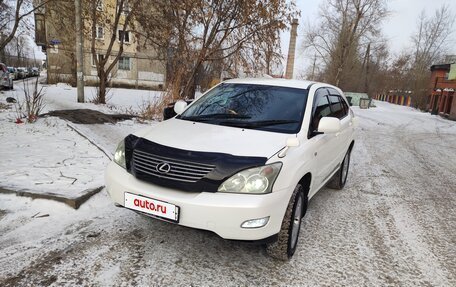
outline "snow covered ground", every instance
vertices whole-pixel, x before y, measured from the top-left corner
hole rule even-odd
[[[104,185],[103,178],[103,172],[119,141],[133,130],[141,128],[145,125],[132,120],[111,124],[85,125],[73,124],[55,117],[40,118],[35,124],[14,124],[16,115],[14,107],[8,110],[0,110],[0,159],[0,188],[42,195],[48,195],[67,198],[77,198],[96,188]],[[43,113],[53,110],[70,109],[92,109],[108,113],[131,111],[138,111],[143,103],[153,102],[161,96],[160,92],[140,90],[111,89],[108,105],[97,105],[89,103],[77,103],[76,89],[64,84],[43,86],[43,91],[45,95],[45,107]],[[3,91],[0,95],[0,103],[6,104],[6,97],[13,97],[23,101],[24,88],[32,91],[35,78],[29,78],[24,84],[19,81],[15,82],[15,91]],[[93,98],[95,93],[95,88],[87,87],[85,92],[87,100]],[[75,130],[84,135],[97,145],[95,146],[85,138],[78,134]]]
[[[109,160],[101,152],[88,141],[69,128],[64,121],[54,118],[41,119],[35,124],[28,125],[24,124],[18,125],[3,118],[0,112],[0,134],[1,140],[0,159],[0,186],[8,189],[29,191],[40,193],[66,195],[72,197],[80,196],[84,190],[104,186],[103,179],[100,175],[100,171],[104,169]]]
[[[301,286],[456,286],[456,151],[456,123],[407,108],[376,101],[377,109],[355,110],[361,121],[353,154],[348,183],[343,191],[323,189],[311,200],[307,214],[302,224],[300,240],[296,254],[290,262],[280,262],[268,257],[262,247],[224,240],[211,233],[182,227],[151,219],[113,206],[105,192],[95,195],[77,211],[59,203],[45,200],[33,200],[0,193],[0,286],[149,286],[153,285],[220,286],[258,285]]]

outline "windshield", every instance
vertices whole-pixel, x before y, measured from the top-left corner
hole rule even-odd
[[[286,133],[295,133],[299,132],[304,114],[305,107],[307,100],[308,90],[302,89],[283,87],[262,85],[244,84],[232,84],[228,83],[219,85],[194,103],[178,118],[184,120],[203,122],[211,124],[231,126],[250,129],[254,129]]]

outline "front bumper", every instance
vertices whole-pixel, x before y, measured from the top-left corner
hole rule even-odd
[[[177,205],[180,209],[179,225],[212,231],[224,239],[239,240],[261,240],[277,234],[280,230],[284,214],[292,191],[286,190],[280,190],[266,195],[252,195],[221,193],[210,193],[206,192],[194,193],[176,190],[141,181],[137,179],[112,161],[108,166],[105,175],[106,188],[112,200],[118,204],[124,206],[124,193],[128,192]],[[269,222],[264,227],[252,229],[241,228],[241,224],[247,220],[261,218],[270,216]]]

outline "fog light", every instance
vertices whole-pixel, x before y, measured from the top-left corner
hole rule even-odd
[[[241,228],[259,228],[264,226],[268,223],[269,219],[269,217],[270,216],[262,218],[249,220],[246,221],[241,224]]]

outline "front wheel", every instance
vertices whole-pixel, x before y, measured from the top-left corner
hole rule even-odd
[[[278,239],[275,243],[268,244],[266,250],[269,255],[277,259],[284,260],[284,261],[290,259],[293,255],[295,253],[298,241],[301,223],[302,219],[307,207],[307,198],[305,198],[303,188],[299,183],[293,192],[282,223],[281,229],[278,235]]]

